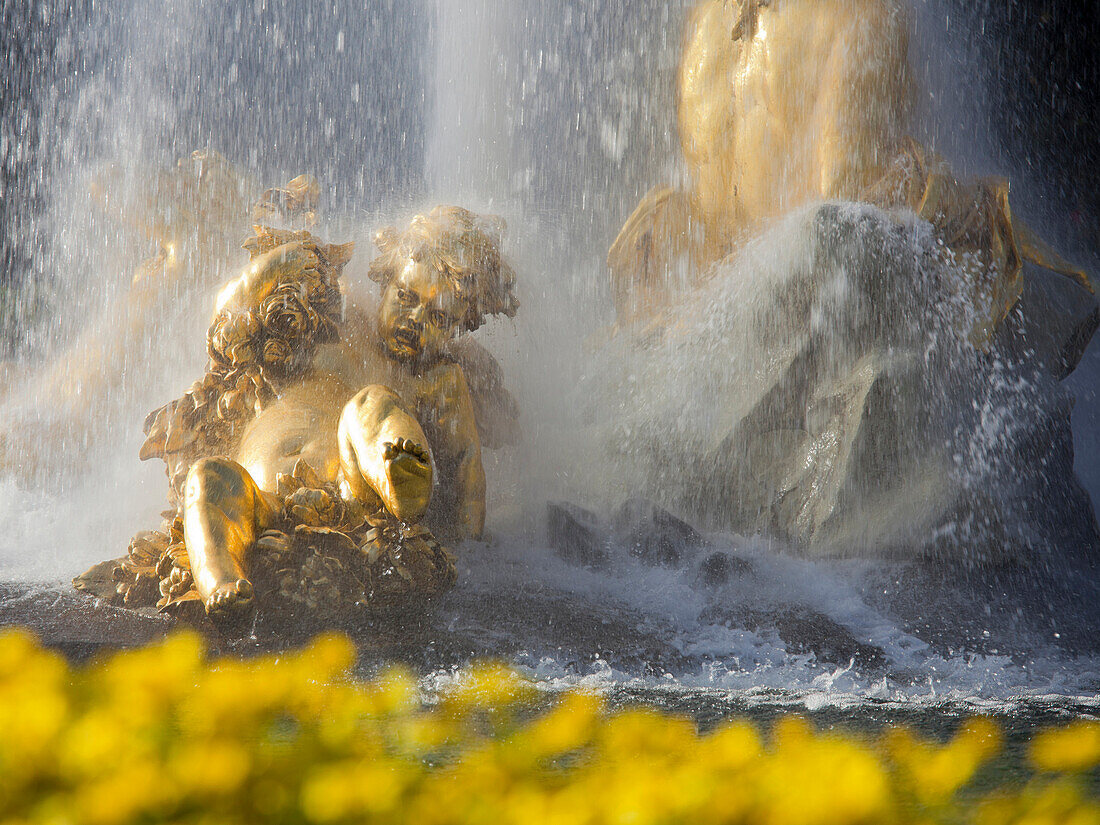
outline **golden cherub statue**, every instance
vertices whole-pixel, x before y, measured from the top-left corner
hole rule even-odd
[[[164,609],[195,601],[214,617],[241,613],[260,589],[315,608],[361,602],[380,607],[439,592],[454,582],[454,561],[434,536],[450,541],[481,537],[485,514],[485,479],[482,465],[479,413],[466,376],[471,351],[460,352],[455,336],[478,328],[489,314],[515,315],[514,273],[500,254],[502,223],[456,207],[441,206],[415,218],[402,232],[388,227],[375,237],[381,253],[370,265],[370,277],[382,287],[381,302],[374,312],[344,301],[338,278],[353,245],[327,245],[306,231],[275,230],[261,225],[245,246],[253,256],[250,265],[221,291],[208,335],[209,366],[205,377],[183,396],[149,415],[141,458],[159,457],[166,461],[174,505],[162,531],[137,534],[126,559],[98,565],[73,581],[78,588],[136,605],[156,603]]]

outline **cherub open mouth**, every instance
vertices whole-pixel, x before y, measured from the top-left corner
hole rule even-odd
[[[420,336],[414,331],[405,327],[399,327],[394,330],[393,337],[396,342],[414,351],[420,350]]]

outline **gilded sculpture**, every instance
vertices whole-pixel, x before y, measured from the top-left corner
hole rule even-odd
[[[994,177],[957,181],[946,162],[907,135],[915,88],[908,63],[910,21],[907,6],[897,0],[705,0],[691,12],[677,79],[677,123],[690,182],[686,188],[656,187],[642,199],[615,240],[607,257],[619,324],[644,323],[674,300],[682,285],[705,279],[710,269],[771,220],[814,201],[837,200],[869,203],[888,209],[906,208],[927,221],[958,261],[966,257],[975,314],[970,335],[975,344],[985,344],[1020,298],[1025,260],[1071,278],[1081,287],[1082,301],[1092,301],[1093,287],[1087,276],[1048,247],[1010,210],[1008,180]]]
[[[395,607],[442,592],[455,581],[454,558],[441,543],[480,537],[485,522],[485,479],[481,461],[482,431],[494,444],[510,438],[515,404],[499,385],[499,369],[488,354],[455,340],[493,315],[515,316],[514,273],[500,254],[502,223],[459,208],[440,206],[401,229],[386,228],[375,236],[380,252],[368,271],[383,293],[376,309],[345,300],[339,279],[353,246],[324,244],[307,230],[276,229],[259,224],[245,246],[253,260],[220,291],[207,337],[208,371],[184,395],[149,414],[141,458],[165,461],[172,505],[160,530],[137,533],[125,558],[97,565],[73,582],[79,588],[123,604],[222,618],[247,614],[257,597],[284,600],[324,614],[357,603],[373,608]],[[285,189],[267,190],[253,215],[313,219],[317,185],[301,176]]]
[[[259,225],[246,245],[253,263],[222,291],[208,336],[208,372],[186,394],[148,416],[142,456],[166,461],[172,504],[161,529],[135,535],[126,558],[95,567],[76,586],[127,604],[223,616],[245,613],[256,598],[274,595],[313,610],[359,602],[378,608],[441,592],[454,580],[454,562],[443,544],[481,535],[485,504],[480,449],[514,440],[516,413],[492,356],[457,335],[477,328],[488,314],[515,315],[514,274],[500,256],[500,224],[455,207],[439,207],[403,229],[382,230],[369,275],[383,290],[377,310],[363,309],[341,292],[339,278],[352,248],[324,243],[313,235],[319,191],[306,175],[263,193],[251,216]],[[692,291],[720,293],[716,271],[769,223],[808,204],[839,200],[912,213],[929,224],[974,308],[962,329],[977,347],[987,346],[1021,298],[1026,261],[1066,276],[1082,306],[1094,301],[1088,277],[1055,254],[1011,211],[1005,179],[957,180],[946,162],[907,135],[913,88],[908,65],[909,20],[901,0],[705,0],[692,12],[677,80],[679,131],[688,184],[651,190],[630,216],[608,252],[612,291],[620,328],[659,325]],[[875,445],[904,442],[912,421],[873,405],[903,397],[898,341],[839,329],[845,347],[823,346],[789,300],[790,317],[774,314],[782,342],[751,336],[763,350],[759,398],[737,385],[701,385],[714,418],[707,474],[677,473],[680,509],[727,518],[720,526],[771,532],[825,547],[842,515],[866,489],[891,490],[882,477],[906,480],[890,501],[925,499],[925,481],[945,477],[945,467],[932,461],[912,469],[904,449],[880,450]],[[1096,324],[1093,311],[1071,332],[1078,349],[1065,356],[1071,370]],[[614,445],[656,462],[663,453],[634,435]],[[657,445],[679,450],[662,426],[671,417],[656,415]],[[901,280],[912,271],[900,265],[873,278]],[[150,271],[175,263],[169,244]],[[826,349],[853,361],[813,359]],[[698,325],[701,313],[688,311],[683,326]],[[619,404],[625,422],[641,407]],[[822,232],[846,228],[830,218]],[[818,289],[810,277],[798,288]]]
[[[1100,320],[1093,282],[1039,239],[1010,206],[1008,181],[999,177],[959,180],[945,161],[910,136],[914,84],[908,61],[910,20],[905,0],[702,0],[690,12],[675,85],[684,183],[653,188],[633,210],[609,249],[608,262],[616,322],[596,359],[602,370],[587,391],[591,421],[606,409],[617,414],[598,431],[624,489],[593,491],[593,499],[644,494],[701,525],[749,534],[766,533],[813,554],[921,552],[938,531],[961,536],[969,524],[1011,519],[1012,502],[992,501],[989,463],[959,457],[981,452],[981,427],[970,420],[1000,379],[991,364],[1037,373],[1036,383],[1058,381],[1075,368]],[[1073,468],[1054,456],[1042,484],[1072,483]],[[999,432],[998,459],[1020,476],[1012,435]],[[1011,553],[986,530],[990,559]],[[679,470],[684,454],[705,473]],[[1068,431],[1068,414],[1054,411],[1060,433]],[[1052,385],[1045,393],[1053,407],[1063,392]],[[1034,402],[1019,418],[1042,416]],[[964,552],[982,555],[973,540]]]

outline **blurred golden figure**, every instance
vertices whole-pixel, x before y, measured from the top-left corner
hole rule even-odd
[[[91,220],[90,236],[98,223],[111,243],[96,252],[95,273],[109,280],[115,272],[127,274],[128,284],[120,284],[117,298],[101,311],[86,312],[79,292],[98,279],[82,279],[67,296],[69,308],[79,308],[81,325],[74,338],[39,362],[0,364],[0,468],[24,479],[49,477],[51,473],[86,469],[93,465],[94,452],[137,404],[139,409],[150,403],[147,394],[180,355],[176,334],[183,326],[198,332],[206,325],[205,311],[210,295],[234,267],[251,223],[268,223],[273,211],[260,212],[270,195],[265,193],[250,223],[250,208],[261,192],[252,178],[214,151],[200,150],[180,159],[174,167],[141,168],[138,174],[114,164],[99,167],[89,183],[83,218]],[[298,203],[284,202],[281,219],[297,218]],[[188,310],[203,305],[202,315]]]
[[[947,164],[907,137],[914,86],[908,62],[910,20],[900,0],[705,0],[691,13],[677,79],[679,140],[690,177],[688,192],[660,186],[648,193],[629,218],[609,251],[612,291],[620,324],[643,321],[667,305],[678,287],[692,284],[767,222],[801,206],[827,200],[855,201],[908,209],[930,222],[943,243],[957,255],[969,254],[976,317],[971,338],[983,344],[1020,298],[1024,260],[1073,277],[1091,298],[1092,288],[1086,276],[1044,245],[1010,212],[1007,181],[993,177],[966,183],[955,180]]]
[[[639,205],[612,246],[609,258],[619,319],[647,314],[667,299],[670,272],[680,258],[696,275],[727,254],[736,242],[759,229],[763,222],[808,202],[833,198],[854,199],[879,176],[899,144],[910,104],[911,86],[907,62],[908,22],[897,0],[709,0],[696,6],[689,21],[677,79],[679,139],[692,184],[688,192],[656,188]]]
[[[1051,250],[1011,211],[1005,178],[958,180],[946,162],[908,136],[914,85],[908,62],[910,24],[906,0],[702,0],[689,17],[676,81],[679,136],[687,176],[682,187],[655,187],[635,208],[609,249],[608,262],[619,340],[606,348],[606,374],[592,390],[616,416],[607,454],[616,462],[612,477],[629,480],[621,496],[644,494],[691,519],[717,528],[778,536],[813,553],[836,554],[918,546],[949,519],[992,518],[993,507],[971,490],[951,448],[962,413],[946,399],[980,394],[993,379],[974,365],[969,390],[956,378],[989,349],[1057,381],[1075,369],[1100,319],[1090,279]],[[1054,457],[1044,483],[1073,484],[1073,467]],[[700,473],[678,470],[685,454]],[[1068,432],[1068,413],[1053,417]]]
[[[477,414],[464,369],[452,352],[457,334],[478,328],[489,314],[515,315],[514,274],[500,254],[501,224],[457,207],[437,207],[402,230],[385,229],[375,239],[382,253],[370,265],[370,276],[383,290],[375,312],[344,304],[338,279],[352,247],[323,244],[309,233],[259,227],[247,244],[253,262],[221,291],[208,337],[208,374],[181,398],[154,412],[146,422],[147,439],[140,457],[165,459],[177,508],[162,531],[137,535],[125,560],[97,566],[76,580],[77,587],[139,605],[158,599],[161,608],[196,600],[211,614],[232,613],[251,604],[257,573],[266,589],[314,608],[360,601],[377,606],[438,592],[454,582],[453,560],[431,532],[450,542],[482,535],[486,492]]]

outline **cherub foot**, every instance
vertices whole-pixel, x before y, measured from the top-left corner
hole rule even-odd
[[[417,444],[412,439],[399,438],[392,442],[383,442],[383,454],[387,474],[402,512],[423,512],[427,505],[431,493],[432,479],[432,469],[427,449]],[[394,514],[401,518],[401,511]]]
[[[223,619],[241,615],[247,612],[252,606],[254,591],[252,584],[246,579],[242,579],[219,586],[205,601],[206,610],[209,615],[215,618]]]

